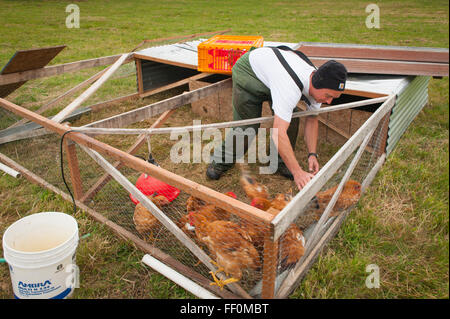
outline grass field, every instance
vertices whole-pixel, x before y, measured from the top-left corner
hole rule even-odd
[[[152,1],[0,1],[0,67],[6,64],[16,50],[67,44],[67,48],[51,62],[56,64],[128,52],[143,40],[221,30],[231,28],[233,34],[262,35],[267,40],[293,42],[305,41],[449,48],[449,6],[447,1],[379,1],[381,29],[367,29],[365,8],[370,2],[353,0],[338,4],[334,1]],[[429,102],[408,129],[358,205],[351,213],[336,236],[290,298],[449,298],[449,292],[449,96],[449,82],[447,78],[430,80]],[[193,298],[191,294],[139,262],[143,254],[131,244],[116,236],[105,226],[94,221],[84,212],[78,211],[76,217],[82,234],[92,234],[80,242],[77,253],[77,262],[81,272],[81,287],[75,291],[74,298]],[[72,204],[64,201],[58,196],[23,179],[15,179],[0,172],[0,235],[14,221],[28,214],[44,211],[72,212]],[[29,82],[7,98],[15,103],[34,109],[84,80],[96,69]],[[133,92],[136,80],[132,77],[112,81],[86,102],[90,103]],[[80,29],[66,29],[66,6],[73,2],[80,7]],[[371,263],[380,267],[380,289],[369,289],[365,287],[366,267]],[[6,264],[0,264],[0,298],[13,298],[9,275]]]

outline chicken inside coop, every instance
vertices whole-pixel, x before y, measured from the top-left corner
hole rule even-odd
[[[244,275],[253,278],[262,268],[265,237],[267,233],[267,225],[254,219],[249,220],[233,214],[218,206],[202,200],[194,196],[190,196],[185,203],[185,213],[176,216],[176,222],[180,229],[199,244],[209,255],[212,263],[217,266],[217,270],[211,273],[213,285],[218,285],[222,290],[225,285],[240,281]],[[284,209],[293,198],[292,189],[286,193],[271,194],[266,186],[260,183],[248,173],[244,173],[240,180],[240,185],[250,205],[267,212],[275,217],[280,211]],[[291,224],[278,240],[278,270],[282,271],[296,264],[305,253],[305,238],[303,233],[305,229],[298,219]],[[138,203],[135,209],[133,220],[137,231],[147,240],[153,240],[155,230],[162,226],[158,221],[142,204]],[[346,184],[330,216],[335,216],[358,201],[361,193],[361,186],[357,181],[349,180]],[[318,193],[310,203],[315,221],[319,219],[324,209],[331,199],[337,187],[336,186]],[[160,210],[172,202],[158,193],[154,193],[148,197]],[[235,192],[226,192],[225,195],[237,199]]]
[[[140,202],[136,204],[133,216],[133,221],[136,229],[141,236],[148,240],[153,240],[154,236],[153,234],[154,230],[161,226],[157,218]],[[164,206],[170,204],[170,201],[164,196],[154,192],[153,194],[146,197],[150,200],[160,209]]]
[[[208,221],[206,217],[201,214],[191,214],[195,224],[195,232],[197,239],[207,247],[218,268],[215,272],[211,272],[215,284],[222,288],[223,286],[241,280],[243,269],[251,268],[256,270],[260,268],[260,257],[257,251],[251,242],[249,234],[236,223],[222,220]],[[232,277],[224,280],[218,279],[216,275],[223,270],[226,275]]]
[[[252,177],[247,174],[243,174],[241,178],[241,184],[248,198],[252,200],[251,205],[267,212],[275,216],[292,200],[292,189],[287,193],[276,194],[273,199],[269,199],[269,193],[267,188],[257,182],[254,177]],[[301,230],[295,223],[292,223],[287,230],[279,240],[279,253],[280,267],[283,268],[296,263],[304,254],[305,239]],[[263,247],[264,241],[265,229],[249,221],[243,221],[244,225],[244,229],[248,231],[250,235],[252,243],[257,247]]]
[[[343,189],[337,200],[335,205],[330,213],[329,217],[333,217],[339,215],[339,213],[349,208],[358,202],[361,195],[361,184],[354,180],[348,180],[344,185]],[[324,191],[317,193],[313,199],[313,210],[315,214],[317,221],[321,216],[334,194],[338,187],[337,185]]]

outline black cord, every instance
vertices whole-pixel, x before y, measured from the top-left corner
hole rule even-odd
[[[60,163],[61,175],[64,183],[72,199],[73,203],[74,211],[74,216],[76,213],[76,203],[73,195],[66,181],[64,174],[64,170],[63,153],[63,143],[65,135],[72,132],[77,132],[74,130],[69,130],[62,134],[60,142]]]
[[[73,203],[74,210],[74,214],[76,214],[76,204],[75,199],[66,181],[64,173],[63,149],[63,142],[66,135],[67,134],[73,132],[78,132],[80,131],[72,130],[68,130],[62,134],[60,142],[60,163],[61,175],[64,183],[72,199]],[[142,156],[136,155],[135,156],[144,160],[146,160],[151,163],[155,165],[159,166],[155,161],[153,158],[151,152],[148,159],[143,158]]]

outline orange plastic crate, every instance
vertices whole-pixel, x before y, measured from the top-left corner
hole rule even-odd
[[[198,71],[210,73],[218,73],[231,75],[232,71],[232,67],[241,56],[250,50],[251,47],[262,47],[264,41],[262,36],[243,36],[221,35],[217,35],[203,42],[198,45]]]

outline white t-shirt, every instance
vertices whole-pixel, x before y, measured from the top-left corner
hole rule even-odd
[[[303,95],[312,103],[308,106],[308,110],[319,109],[321,105],[313,97],[309,95],[310,75],[315,69],[295,53],[290,51],[279,50],[283,57],[299,78],[304,87],[302,93],[295,82],[280,62],[271,48],[263,47],[251,51],[249,55],[249,62],[257,78],[269,88],[271,92],[272,102],[272,107],[276,116],[290,123],[293,111]]]

